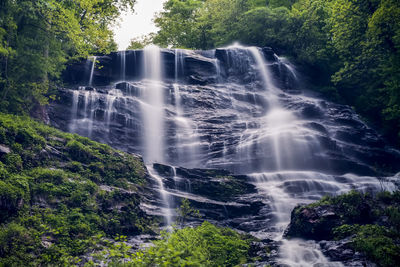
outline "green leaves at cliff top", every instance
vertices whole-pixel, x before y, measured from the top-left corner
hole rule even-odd
[[[133,8],[135,0],[20,0],[5,0],[0,2],[0,99],[1,107],[0,111],[14,113],[25,113],[31,110],[33,106],[46,104],[50,94],[48,91],[60,83],[59,79],[66,63],[96,53],[107,53],[116,49],[111,26],[116,23],[121,12]]]

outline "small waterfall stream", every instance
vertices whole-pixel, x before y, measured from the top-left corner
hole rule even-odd
[[[93,58],[91,69],[89,79],[89,83],[88,81],[89,86],[93,86],[93,77],[96,64],[97,57],[95,55]]]
[[[399,155],[396,151],[384,147],[377,134],[360,120],[350,108],[332,103],[301,93],[296,87],[301,78],[289,61],[261,48],[234,46],[208,51],[169,50],[151,46],[141,50],[117,52],[115,58],[116,73],[109,71],[112,75],[109,84],[92,88],[83,86],[69,92],[71,101],[68,128],[70,132],[78,133],[112,145],[122,150],[141,154],[154,181],[160,200],[159,215],[163,215],[165,225],[170,227],[176,216],[174,209],[179,206],[179,199],[187,198],[216,218],[207,218],[242,230],[262,239],[269,238],[281,243],[277,262],[291,266],[344,266],[340,263],[331,262],[322,254],[316,243],[299,240],[284,240],[282,235],[290,220],[290,212],[297,204],[314,202],[325,195],[337,195],[355,189],[363,191],[379,190],[382,184],[371,166],[389,155]],[[195,168],[229,170],[235,175],[243,175],[258,192],[233,200],[221,201],[205,191],[203,195],[195,194],[202,190],[198,179],[208,171],[200,172]],[[100,83],[97,64],[109,64],[100,57],[93,57],[88,86]],[[241,215],[248,199],[257,205],[263,205],[255,215]],[[210,183],[223,184],[218,173],[207,178]],[[169,164],[161,172],[153,163]],[[384,185],[386,189],[393,190],[395,186],[389,182]],[[87,84],[87,75],[82,83]]]
[[[119,53],[120,61],[121,67],[120,65],[121,71],[120,75],[121,77],[121,81],[125,81],[126,79],[126,51],[120,51]]]
[[[270,139],[269,143],[272,143],[272,149],[275,161],[276,173],[272,174],[265,173],[252,175],[255,179],[255,183],[258,189],[271,199],[273,216],[275,221],[276,235],[274,239],[278,240],[282,239],[283,232],[290,221],[290,212],[295,207],[293,197],[288,194],[279,186],[281,182],[287,182],[287,177],[283,171],[290,169],[298,159],[292,157],[292,151],[296,150],[304,155],[310,155],[306,145],[299,140],[295,139],[296,133],[302,130],[295,127],[296,117],[288,110],[283,109],[278,100],[278,96],[279,92],[273,81],[271,73],[263,56],[259,49],[251,46],[248,50],[255,59],[255,65],[261,76],[265,86],[265,93],[266,99],[270,105],[269,112],[265,115],[264,126],[265,137]],[[338,266],[342,266],[340,263],[336,264],[329,263],[329,261],[315,246],[311,246],[301,240],[284,240],[280,250],[280,262],[285,263],[291,266],[295,264],[298,266],[304,267],[316,264]]]
[[[142,104],[142,113],[144,120],[144,124],[143,139],[145,144],[144,157],[145,162],[150,163],[155,162],[164,163],[164,140],[163,136],[164,130],[164,94],[162,86],[162,74],[161,63],[162,65],[160,50],[157,46],[149,46],[144,49],[144,77],[146,80],[146,87]]]

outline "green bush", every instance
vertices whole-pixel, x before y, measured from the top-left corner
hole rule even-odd
[[[39,253],[38,248],[40,246],[40,242],[38,238],[32,230],[29,230],[23,226],[16,223],[9,223],[11,224],[1,226],[0,231],[0,266],[32,266],[35,259],[35,254]]]
[[[0,161],[0,180],[4,179],[9,176],[9,174],[6,168],[6,165]]]
[[[250,247],[250,241],[236,232],[228,228],[221,228],[213,225],[205,221],[202,225],[194,228],[188,227],[181,229],[175,229],[172,233],[162,232],[162,239],[154,242],[154,246],[145,249],[132,254],[124,243],[120,242],[110,246],[108,250],[104,251],[96,256],[102,261],[111,260],[110,266],[210,266],[235,266],[248,262],[248,251]],[[122,264],[128,258],[130,258],[130,262]]]
[[[381,266],[398,266],[400,263],[400,246],[395,242],[393,234],[384,227],[377,225],[362,225],[354,238],[354,247],[356,250],[364,252],[371,260],[375,262]]]
[[[8,153],[4,158],[4,162],[9,172],[17,172],[22,170],[23,166],[23,162],[20,156],[21,155],[19,155],[15,153]]]
[[[74,160],[86,163],[90,162],[90,160],[94,158],[93,153],[91,149],[80,142],[79,142],[75,140],[72,140],[67,143],[66,147],[70,156]]]

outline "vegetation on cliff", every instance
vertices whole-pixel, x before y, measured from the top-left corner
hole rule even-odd
[[[125,242],[127,237],[143,233],[152,233],[152,220],[139,207],[142,196],[141,192],[146,184],[146,171],[141,158],[112,149],[108,146],[74,134],[65,133],[25,117],[0,113],[0,266],[72,265],[83,264],[90,266],[106,261],[109,265],[144,266],[163,264],[184,265],[231,266],[250,261],[249,251],[251,239],[228,228],[221,228],[205,222],[200,226],[193,228],[176,229],[171,233],[163,233],[160,240],[154,242],[154,246],[136,252]],[[183,224],[189,213],[197,213],[185,199],[179,212]],[[92,262],[88,257],[95,257]]]
[[[307,68],[307,74],[311,76],[315,89],[336,100],[342,100],[355,107],[358,112],[381,128],[392,140],[400,144],[400,2],[396,0],[226,0],[168,0],[164,6],[164,10],[156,17],[155,22],[160,29],[153,38],[153,42],[162,46],[202,49],[214,48],[230,44],[236,40],[246,45],[271,46],[281,54],[288,55]]]
[[[119,235],[132,235],[150,231],[150,220],[139,207],[140,196],[137,189],[146,184],[146,174],[145,167],[139,157],[114,150],[106,145],[97,143],[77,135],[67,134],[24,117],[0,114],[0,143],[1,147],[0,168],[0,265],[13,266],[59,264],[72,264],[81,261],[79,257],[101,244],[104,237],[113,238]]]
[[[371,260],[382,266],[398,266],[400,262],[400,190],[392,193],[386,191],[379,193],[375,196],[354,191],[349,193],[334,197],[325,197],[319,201],[309,205],[296,207],[292,212],[291,222],[286,232],[286,237],[298,237],[317,240],[338,240],[350,238],[350,246],[355,250],[363,253]]]

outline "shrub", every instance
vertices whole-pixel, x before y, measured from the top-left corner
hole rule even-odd
[[[88,163],[93,157],[91,149],[83,144],[75,140],[72,140],[67,143],[66,147],[68,151],[69,154],[73,160],[79,161],[84,163]]]
[[[20,156],[21,155],[19,155],[15,153],[9,153],[3,158],[5,158],[4,162],[9,172],[16,172],[21,171],[23,166],[23,162]]]
[[[162,232],[162,239],[154,242],[154,246],[132,254],[128,252],[130,248],[120,242],[112,245],[105,251],[96,255],[99,259],[104,261],[111,260],[110,266],[207,266],[235,266],[247,262],[248,258],[248,251],[250,247],[250,241],[246,239],[236,232],[228,228],[221,228],[204,221],[203,225],[193,228],[189,227],[181,229],[175,229],[172,233]],[[128,258],[130,258],[130,262],[122,264]]]
[[[354,246],[356,250],[364,252],[371,260],[375,262],[381,266],[398,266],[400,262],[400,246],[395,244],[393,237],[393,233],[390,232],[384,227],[376,225],[362,225],[354,238]]]
[[[155,265],[159,264],[168,265],[185,265],[189,266],[193,265],[216,266],[233,266],[245,263],[247,259],[249,244],[246,240],[241,239],[240,235],[231,229],[217,227],[205,221],[201,226],[194,228],[186,228],[179,230],[175,230],[172,234],[165,233],[162,240],[154,242],[155,246],[148,249],[143,252],[137,253],[133,259],[133,263],[139,263],[143,266]]]

